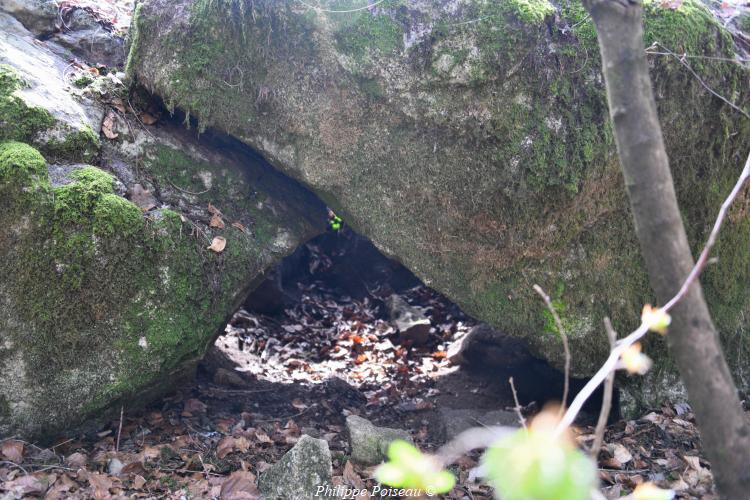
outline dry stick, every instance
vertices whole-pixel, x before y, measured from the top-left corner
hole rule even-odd
[[[592,458],[596,460],[603,443],[605,428],[610,414],[614,381],[615,371],[611,371],[607,376],[605,382],[602,406],[595,430],[595,438],[590,451]],[[610,353],[616,346],[617,335],[612,326],[609,317],[604,317],[604,323],[610,346]]]
[[[556,434],[559,435],[572,424],[585,402],[605,379],[611,371],[615,370],[618,361],[622,353],[646,334],[650,330],[648,325],[642,323],[637,329],[618,342],[616,347],[611,352],[608,358],[599,370],[589,381],[577,395],[556,428]],[[746,163],[732,191],[722,204],[712,230],[699,258],[677,294],[664,306],[659,310],[666,312],[673,308],[687,293],[690,287],[701,273],[707,263],[710,252],[714,246],[728,209],[736,198],[750,174],[750,156],[749,154]]]
[[[178,190],[187,194],[192,195],[198,196],[206,193],[210,191],[210,188],[200,192],[193,192],[179,187],[175,185],[172,181],[168,180],[167,182],[174,188]]]
[[[29,475],[29,472],[22,466],[21,465],[11,461],[0,461],[0,465],[3,465],[15,467],[20,470],[27,476]]]
[[[122,428],[123,424],[124,410],[124,405],[121,405],[121,408],[120,417],[117,436],[116,443],[116,453],[120,452],[119,451],[120,441]]]
[[[523,416],[521,412],[521,408],[514,383],[513,377],[509,377],[509,383],[511,387],[514,400],[515,404],[515,408],[514,409],[517,414],[519,421],[524,429],[527,429],[526,420]]]
[[[559,410],[559,415],[562,416],[565,411],[569,390],[569,380],[571,355],[569,349],[568,340],[558,314],[554,308],[549,297],[540,286],[535,284],[533,287],[536,292],[541,296],[553,317],[559,333],[562,340],[565,358],[564,371],[564,386],[561,406]]]

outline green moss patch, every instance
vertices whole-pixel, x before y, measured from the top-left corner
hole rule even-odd
[[[53,130],[61,124],[46,110],[39,107],[31,107],[15,93],[27,85],[9,65],[0,65],[0,141],[20,141],[37,145],[51,161],[90,162],[96,158],[100,145],[99,139],[88,125],[83,124],[77,129],[72,130],[63,125],[64,130]],[[45,138],[45,134],[51,137]]]
[[[16,142],[0,143],[0,180],[3,184],[11,186],[21,186],[30,187],[42,184],[48,185],[47,178],[47,165],[45,160],[38,151],[25,144]]]
[[[337,32],[336,40],[340,49],[344,52],[359,58],[365,56],[368,51],[375,51],[382,55],[391,55],[403,49],[403,28],[386,14],[372,15],[366,12],[358,17],[354,23]]]
[[[48,129],[53,126],[55,122],[52,116],[47,111],[40,108],[29,108],[23,100],[14,93],[25,85],[12,68],[6,65],[0,65],[0,141],[28,141],[32,139],[39,133]]]

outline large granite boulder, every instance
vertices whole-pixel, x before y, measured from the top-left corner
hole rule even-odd
[[[537,282],[551,294],[570,339],[574,376],[590,375],[609,351],[601,320],[608,314],[620,332],[636,326],[642,305],[653,300],[632,225],[609,120],[594,28],[578,1],[557,8],[546,0],[515,1],[389,0],[355,12],[341,13],[341,1],[321,1],[322,11],[302,2],[222,0],[145,0],[136,10],[128,69],[134,79],[199,120],[202,127],[220,128],[260,151],[277,168],[308,185],[349,224],[476,317],[527,341],[533,353],[562,367],[562,348],[551,317],[531,286]],[[722,198],[726,195],[750,146],[747,118],[710,94],[675,57],[651,55],[652,74],[677,188],[693,246],[701,245]],[[678,9],[662,8],[655,1],[646,4],[646,39],[681,54],[717,56],[730,59],[689,59],[705,83],[748,110],[750,99],[749,71],[731,61],[735,50],[732,38],[696,0],[685,0]],[[746,375],[749,338],[744,327],[750,290],[745,284],[750,276],[750,219],[742,206],[733,212],[716,251],[720,261],[707,270],[703,283],[727,350],[737,375]],[[659,380],[674,371],[667,360],[646,380],[642,403],[658,399]],[[664,341],[654,338],[646,349],[660,360]]]
[[[40,437],[70,428],[121,404],[132,409],[169,387],[176,379],[189,373],[264,271],[325,227],[326,210],[316,197],[248,152],[246,147],[209,138],[168,123],[148,127],[109,108],[105,118],[107,138],[98,136],[105,107],[67,83],[63,64],[5,14],[0,14],[0,23],[16,30],[0,32],[0,56],[7,64],[0,67],[0,315],[0,436]]]

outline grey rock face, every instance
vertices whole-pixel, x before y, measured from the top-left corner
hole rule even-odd
[[[53,32],[57,29],[57,23],[59,19],[59,8],[58,3],[54,0],[0,0],[0,11],[8,13],[12,15],[22,23],[30,31],[35,35],[46,35]]]
[[[73,93],[71,83],[67,80],[69,63],[36,41],[33,35],[9,14],[0,13],[0,67],[14,82],[12,86],[2,88],[2,92],[11,94],[2,97],[13,105],[5,108],[11,110],[9,116],[0,116],[3,130],[0,139],[25,141],[42,150],[52,160],[69,160],[90,161],[98,154],[99,138],[104,107],[92,99]]]
[[[310,500],[321,497],[319,488],[332,487],[332,458],[326,441],[303,435],[294,447],[288,452],[275,464],[260,476],[258,485],[262,495],[270,500]]]
[[[57,44],[69,50],[74,55],[92,65],[102,64],[109,67],[120,67],[124,65],[127,56],[125,39],[101,23],[86,9],[74,8],[64,21],[62,29],[53,35],[52,40]]]
[[[463,365],[470,369],[504,369],[510,371],[531,361],[532,357],[525,343],[519,339],[510,336],[486,324],[478,324],[463,337],[451,345],[448,351],[448,358],[452,363]]]
[[[365,465],[375,465],[381,463],[387,456],[388,447],[391,442],[398,439],[413,442],[409,433],[403,430],[381,427],[377,427],[367,420],[361,417],[354,415],[350,415],[346,421],[346,425],[349,437],[351,452],[351,459],[358,463]]]
[[[471,409],[452,409],[444,408],[440,410],[440,415],[445,431],[445,440],[450,441],[466,430],[476,427],[491,427],[496,426],[521,427],[517,416],[514,412],[503,410],[497,410],[491,411]]]

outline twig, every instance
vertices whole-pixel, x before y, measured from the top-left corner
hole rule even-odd
[[[121,408],[120,417],[117,435],[116,444],[116,448],[115,450],[117,454],[119,451],[120,441],[122,428],[123,424],[124,410],[124,405],[121,405]]]
[[[535,284],[533,288],[542,298],[553,317],[563,344],[564,354],[565,358],[564,363],[564,386],[561,406],[559,410],[559,414],[561,418],[565,411],[568,397],[569,389],[570,367],[571,357],[567,337],[558,314],[553,305],[550,298],[539,285]]]
[[[74,441],[74,438],[71,438],[64,441],[53,446],[52,446],[51,450],[54,452],[55,452],[55,448],[59,447],[70,442]]]
[[[596,460],[603,443],[605,428],[610,414],[614,381],[615,372],[611,371],[607,376],[605,382],[603,400],[600,415],[595,430],[595,438],[590,450],[592,457]],[[609,317],[604,317],[604,323],[610,346],[610,352],[615,348],[616,344],[617,335],[612,326]]]
[[[173,187],[178,190],[187,194],[194,195],[196,196],[204,194],[211,190],[210,189],[210,188],[200,192],[194,192],[181,188],[177,186],[169,180],[166,181]]]
[[[297,417],[305,413],[312,408],[316,406],[316,403],[311,406],[306,408],[299,412],[295,414],[283,417],[274,418],[268,419],[252,419],[252,423],[260,422],[258,423],[265,423],[278,421],[285,420],[292,418]]]
[[[746,62],[750,62],[750,58],[745,58],[738,56],[734,58],[722,57],[715,56],[695,55],[691,55],[685,53],[680,55],[681,58],[710,60],[728,62],[739,64]],[[653,50],[650,47],[645,50],[646,54],[651,55],[658,55],[673,56],[674,54],[670,52],[661,52]]]
[[[368,5],[357,8],[345,10],[331,10],[325,9],[321,7],[309,4],[302,0],[296,0],[301,4],[309,8],[320,12],[329,13],[352,13],[371,9],[384,2],[386,0],[379,0],[371,4],[368,0]]]
[[[689,71],[698,81],[701,85],[713,95],[721,100],[731,107],[731,108],[745,116],[746,118],[750,119],[750,114],[721,95],[708,86],[705,82],[692,68],[684,59],[659,43],[658,42],[654,42],[651,47],[661,47],[665,52],[673,57]]]
[[[24,474],[25,475],[29,475],[29,473],[25,468],[18,464],[14,462],[8,461],[0,461],[0,465],[6,465],[15,467],[21,470]]]
[[[649,330],[648,324],[642,323],[639,327],[625,338],[621,339],[606,361],[577,395],[556,428],[556,434],[559,435],[572,424],[585,402],[605,379],[611,371],[615,370],[617,364],[622,353],[646,334]],[[686,294],[690,287],[700,274],[708,261],[708,256],[716,241],[720,229],[729,208],[741,190],[745,182],[750,175],[750,156],[749,154],[746,163],[732,191],[722,204],[707,242],[698,260],[678,292],[660,311],[667,312],[677,304]]]
[[[527,429],[526,421],[524,417],[521,412],[521,406],[518,398],[516,389],[514,385],[514,381],[513,377],[509,377],[509,383],[511,387],[515,405],[514,409],[519,419],[519,421],[524,429]]]

